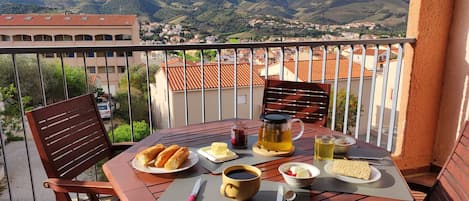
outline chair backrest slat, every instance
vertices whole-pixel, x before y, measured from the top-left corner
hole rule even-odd
[[[431,191],[425,200],[436,201],[445,200],[469,200],[469,131],[469,123],[466,122],[464,131],[461,135],[457,140],[452,152],[446,162],[437,178],[437,180]]]
[[[107,157],[111,157],[111,145],[96,105],[95,99],[93,94],[89,94],[73,98],[46,106],[26,113],[30,127],[44,167],[49,178],[61,178],[72,179],[99,161]]]
[[[325,126],[327,125],[327,120],[329,101],[330,85],[328,84],[315,83],[272,80],[266,80],[265,84],[263,102],[262,114],[275,113],[285,113],[290,115],[294,118],[298,118],[307,123],[316,123]]]

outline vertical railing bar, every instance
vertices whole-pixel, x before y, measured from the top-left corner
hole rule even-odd
[[[383,70],[384,75],[383,78],[383,83],[381,101],[380,116],[379,122],[378,129],[377,146],[380,146],[381,142],[382,132],[384,118],[385,106],[387,90],[388,73],[389,69],[390,57],[390,44],[387,45],[386,58],[386,63]]]
[[[312,72],[313,56],[313,50],[312,46],[309,46],[309,56],[308,71],[308,82],[312,82]]]
[[[221,120],[222,118],[222,98],[221,81],[221,49],[217,49],[217,78],[218,86],[217,90],[218,94],[218,119]]]
[[[147,92],[147,99],[148,111],[149,119],[150,133],[148,134],[151,134],[153,130],[152,115],[153,115],[152,108],[151,92],[150,81],[150,73],[149,60],[148,51],[145,51],[145,55],[146,61],[145,60],[146,74]]]
[[[362,97],[363,90],[364,74],[365,65],[366,57],[366,45],[361,45],[362,49],[362,57],[360,71],[360,75],[359,88],[357,108],[356,114],[355,133],[355,138],[358,139],[360,124],[361,111]]]
[[[108,102],[110,109],[110,118],[111,128],[112,142],[116,141],[115,140],[114,132],[113,117],[112,104],[110,104],[112,100],[112,94],[110,90],[110,85],[108,67],[108,61],[107,52],[105,52],[104,59],[105,63],[105,67],[107,83],[107,87],[110,99],[109,98]],[[130,83],[130,80],[127,82]]]
[[[203,50],[205,49],[201,49],[200,51],[201,67],[201,91],[202,115],[202,123],[204,123],[206,122],[205,105],[205,93],[204,76],[204,54]]]
[[[295,75],[295,81],[298,81],[298,71],[299,55],[299,46],[295,46],[295,64],[294,69],[295,73],[294,71]]]
[[[327,46],[324,46],[323,51],[323,56],[322,71],[322,76],[321,83],[325,83],[326,66],[327,56]]]
[[[82,52],[83,60],[83,64],[85,79],[86,93],[90,93],[88,79],[87,67],[86,60],[86,56],[85,52]],[[94,164],[94,167],[95,181],[98,181],[98,171],[97,164]],[[112,142],[114,142],[114,134],[112,134]],[[98,199],[100,198],[100,194],[98,194]],[[77,52],[77,56],[79,53],[80,52]],[[111,110],[112,112],[112,107]],[[78,197],[77,200],[79,199]]]
[[[354,46],[352,45],[350,46],[351,50],[349,59],[348,74],[347,78],[346,95],[346,99],[345,108],[344,119],[343,133],[346,134],[348,129],[348,118],[349,108],[351,89],[351,79],[353,63]]]
[[[166,93],[167,101],[168,119],[168,128],[170,128],[172,127],[171,120],[171,114],[170,101],[169,97],[170,99],[169,90],[170,92],[169,85],[169,75],[168,58],[168,54],[167,50],[164,50],[164,59],[165,63],[166,79]]]
[[[33,200],[36,200],[35,193],[34,183],[33,178],[31,166],[30,156],[28,143],[27,139],[24,115],[25,115],[24,107],[22,99],[22,96],[20,84],[18,69],[16,61],[16,54],[12,54],[12,59],[14,71],[15,80],[16,88],[17,88],[18,100],[20,108],[21,122],[22,122],[23,134],[26,151],[27,160],[28,164],[30,179],[32,190]]]
[[[250,82],[250,86],[249,90],[250,96],[249,116],[250,119],[253,119],[253,57],[254,51],[253,53],[253,48],[250,48],[250,73],[249,78]]]
[[[334,130],[335,130],[335,126],[336,110],[337,97],[338,85],[338,76],[339,72],[340,56],[341,47],[339,44],[337,47],[336,59],[335,72],[334,84],[333,95],[334,96],[333,101],[333,107],[331,125],[331,129]]]
[[[189,124],[188,111],[188,105],[187,88],[187,65],[186,56],[186,52],[185,50],[181,50],[183,51],[183,73],[184,95],[184,101],[185,121],[185,125],[187,125]]]
[[[65,69],[63,59],[63,53],[60,53],[61,68],[62,72],[62,78],[64,90],[65,101],[66,100],[69,98],[68,91],[67,82],[65,73]]]
[[[89,93],[90,93],[88,79],[87,67],[86,60],[86,56],[85,52],[82,53],[83,57],[83,62],[84,66],[85,78],[86,92]],[[78,56],[78,53],[77,54]]]
[[[39,53],[36,53],[36,57],[38,68],[39,75],[40,81],[40,85],[43,101],[44,106],[48,105],[47,104],[47,101],[45,91],[45,86],[43,76],[41,63],[40,65],[40,58]]]
[[[280,80],[284,80],[284,48],[282,45],[281,49],[280,60],[281,58],[279,73],[279,78]]]
[[[268,65],[269,61],[269,52],[268,54],[269,48],[265,48],[264,51],[265,49],[265,77],[264,75],[265,79],[266,80],[267,80],[269,75],[268,72],[269,71],[268,67],[269,63]]]
[[[236,47],[234,50],[234,78],[233,83],[234,83],[233,87],[234,93],[234,101],[233,99],[234,106],[234,110],[233,112],[235,120],[237,117],[237,57],[238,55]]]
[[[374,108],[373,109],[375,91],[376,75],[377,71],[377,67],[378,55],[379,45],[375,45],[374,58],[372,69],[372,79],[370,93],[370,98],[369,105],[367,129],[366,138],[366,142],[368,143],[370,142],[371,132],[372,120],[372,116]]]
[[[5,153],[5,145],[3,137],[4,133],[3,132],[2,121],[0,121],[0,133],[1,149],[3,161],[5,162],[4,166],[4,170],[7,186],[9,196],[9,200],[12,201],[12,195],[8,171],[7,163]]]
[[[127,89],[128,97],[129,121],[130,121],[129,123],[131,130],[131,141],[134,142],[135,140],[134,135],[134,131],[132,114],[132,110],[131,103],[132,105],[131,90],[130,86],[131,88],[130,81],[131,83],[130,76],[130,70],[127,51],[124,51],[124,54],[126,61],[125,65],[127,74]]]
[[[402,65],[403,45],[404,44],[400,43],[398,49],[398,62],[396,66],[396,70],[394,88],[392,96],[392,103],[390,119],[388,135],[388,139],[387,150],[390,151],[392,150],[393,137],[394,133],[394,127],[396,115],[396,110],[398,98],[398,94],[400,82],[400,77]]]

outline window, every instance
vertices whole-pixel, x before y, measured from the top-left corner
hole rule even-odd
[[[108,66],[107,68],[107,72],[110,73],[115,73],[115,67],[113,66]]]
[[[88,52],[87,55],[87,57],[95,57],[95,53],[93,52]]]
[[[0,41],[10,41],[11,40],[10,36],[6,35],[0,35]]]
[[[75,35],[75,41],[92,41],[93,39],[94,38],[90,35],[81,34],[79,35]]]
[[[115,35],[115,40],[131,40],[132,38],[132,36],[127,34],[117,34],[119,35]]]
[[[126,66],[117,66],[118,69],[118,73],[125,73],[126,72],[125,67]]]
[[[114,52],[110,51],[106,51],[108,52],[97,52],[97,57],[106,57],[104,56],[110,57],[114,57]]]
[[[87,68],[88,70],[87,71],[92,74],[95,74],[96,72],[96,67],[94,66],[88,66]]]
[[[96,56],[99,57],[104,57],[105,56],[105,52],[96,52]]]
[[[125,57],[125,56],[124,52],[116,52],[117,57]],[[132,56],[132,52],[127,52],[127,56],[130,57]]]
[[[105,66],[98,66],[98,73],[106,73],[106,71]]]
[[[112,35],[104,34],[99,34],[101,35],[96,35],[95,38],[96,41],[108,41],[112,40]]]
[[[32,41],[32,37],[29,35],[14,35],[13,38],[14,41]]]
[[[54,58],[55,56],[55,54],[53,53],[46,53],[42,54],[44,56],[42,57],[49,58]]]
[[[61,53],[62,55],[62,57],[70,57],[71,58],[75,57],[75,53],[73,52],[65,52]]]
[[[35,35],[34,37],[34,41],[52,41],[52,36],[48,35]]]
[[[73,39],[74,38],[70,35],[55,35],[55,41],[72,41]]]

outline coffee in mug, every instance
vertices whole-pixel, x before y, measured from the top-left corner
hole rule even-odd
[[[260,182],[261,170],[256,167],[248,165],[234,165],[224,169],[222,173],[222,184],[220,190],[221,195],[231,199],[238,200],[247,200],[253,197],[259,190],[260,186]]]

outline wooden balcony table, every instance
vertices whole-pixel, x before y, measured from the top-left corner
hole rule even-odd
[[[188,174],[194,175],[201,174],[215,175],[203,167],[200,160],[196,165],[189,169],[182,172],[170,174],[152,174],[138,171],[132,167],[131,163],[136,153],[147,147],[158,143],[162,143],[166,145],[175,144],[191,147],[200,147],[209,145],[215,141],[229,141],[230,129],[234,125],[234,120],[226,120],[175,128],[165,129],[159,130],[113,158],[104,164],[103,169],[119,198],[124,201],[135,201],[158,200],[170,186],[175,179]],[[392,195],[394,194],[399,197],[389,197],[374,196],[365,194],[353,193],[357,188],[357,184],[351,184],[340,181],[334,178],[318,178],[312,183],[319,182],[331,182],[335,185],[349,189],[349,193],[321,190],[313,185],[310,190],[305,190],[307,194],[305,199],[304,194],[302,199],[296,199],[299,200],[364,200],[368,201],[375,200],[401,200],[412,200],[412,196],[408,187],[404,179],[392,161],[393,160],[389,160],[388,168],[389,172],[394,172],[394,174],[390,174],[386,171],[382,170],[382,178],[374,184],[368,185],[360,188],[366,192],[378,192],[381,187],[386,191],[397,191],[395,192],[384,192]],[[320,134],[335,132],[327,128],[312,124],[305,124],[305,130],[304,134],[300,140],[294,142],[296,149],[294,155],[254,165],[262,170],[261,180],[266,181],[271,181],[285,183],[282,177],[278,171],[278,167],[282,164],[289,161],[304,162],[317,165],[313,159],[313,152],[314,136]],[[243,120],[247,127],[248,134],[256,134],[261,122],[256,120]],[[379,151],[383,152],[384,150],[373,145],[358,141],[356,146],[360,147],[372,152]],[[189,184],[185,190],[188,196],[193,184]],[[383,185],[383,180],[390,181],[390,184]],[[210,196],[203,196],[204,200],[210,200]],[[293,126],[293,131],[295,134],[297,127]]]

